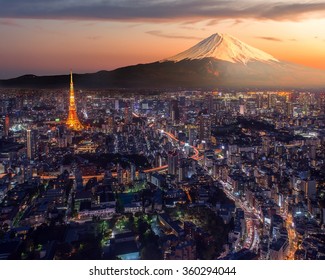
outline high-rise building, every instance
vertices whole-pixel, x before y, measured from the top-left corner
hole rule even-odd
[[[3,115],[1,116],[0,125],[0,138],[5,137],[5,115]]]
[[[123,184],[123,168],[119,165],[121,164],[117,164],[117,174],[118,184],[121,184],[119,185]]]
[[[130,168],[130,178],[131,182],[134,182],[136,179],[136,165],[133,163],[131,163]]]
[[[189,144],[192,145],[194,144],[194,142],[197,138],[197,126],[190,125],[189,127],[188,125],[188,134]]]
[[[27,155],[28,159],[32,160],[35,159],[37,152],[37,147],[38,143],[37,138],[37,130],[31,129],[27,129],[27,138],[26,142],[27,150]]]
[[[4,136],[7,137],[9,136],[10,120],[9,116],[7,113],[5,117],[4,128]]]
[[[181,106],[185,106],[186,104],[186,97],[184,96],[180,96],[179,99],[179,105]]]
[[[258,109],[259,107],[259,109],[263,107],[263,95],[262,93],[258,93],[256,97],[257,101],[256,99],[257,107]]]
[[[74,186],[76,190],[82,190],[83,188],[83,182],[82,173],[80,169],[76,168],[74,171],[75,178],[74,182]]]
[[[241,104],[239,110],[240,115],[245,115],[246,107],[245,109],[245,104]]]
[[[213,95],[211,94],[209,94],[207,100],[206,99],[207,103],[207,108],[208,114],[212,114],[214,111],[214,102]]]
[[[209,141],[211,136],[211,124],[210,115],[204,114],[203,114],[199,116],[199,139],[202,141]]]
[[[125,122],[126,124],[130,124],[132,121],[132,111],[128,106],[128,104],[126,104],[126,107],[124,109],[124,116]]]
[[[188,166],[187,160],[185,159],[181,159],[179,164],[178,173],[178,181],[180,182],[184,180],[187,176]]]
[[[268,109],[271,109],[272,107],[272,95],[269,93],[268,92],[267,99],[267,105]]]
[[[291,102],[287,102],[286,105],[287,116],[290,117],[292,117],[293,113],[293,104]]]
[[[178,158],[178,152],[176,151],[172,151],[168,153],[168,173],[171,174],[175,175],[177,174]]]
[[[120,108],[120,101],[117,99],[116,98],[114,105],[115,110],[118,111]]]
[[[68,118],[66,122],[66,124],[70,129],[78,131],[82,130],[84,128],[79,119],[77,114],[77,110],[75,102],[74,86],[73,84],[72,71],[70,74],[70,90],[69,107],[69,111]]]
[[[309,153],[309,158],[311,159],[315,159],[316,157],[316,147],[315,145],[311,145],[308,147]]]
[[[115,129],[115,124],[114,117],[115,116],[112,115],[108,116],[107,121],[108,128],[110,133],[113,133]]]
[[[171,103],[171,118],[173,123],[178,123],[180,119],[180,113],[178,104],[178,100],[172,100]]]

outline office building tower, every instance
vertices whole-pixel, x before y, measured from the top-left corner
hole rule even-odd
[[[168,153],[168,173],[171,174],[175,175],[177,174],[178,158],[178,152],[176,151],[172,151]]]

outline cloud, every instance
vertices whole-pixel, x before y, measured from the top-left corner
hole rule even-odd
[[[231,24],[232,28],[234,26],[236,26],[243,23],[243,20],[237,19]]]
[[[22,26],[13,20],[11,19],[2,19],[4,20],[0,20],[0,25],[10,26],[15,27],[22,27]]]
[[[325,1],[321,2],[312,1],[306,2],[302,0],[298,0],[294,2],[281,0],[283,2],[279,2],[256,0],[244,0],[240,1],[234,0],[138,0],[135,5],[134,0],[54,0],[50,1],[38,0],[0,0],[0,17],[5,18],[24,18],[47,19],[62,19],[95,20],[132,21],[149,21],[153,22],[158,21],[184,20],[197,21],[207,19],[215,20],[222,19],[241,19],[252,18],[260,20],[278,20],[295,21],[307,18],[311,18],[320,17],[325,15]]]
[[[98,40],[102,38],[102,36],[88,36],[87,39],[92,40]]]
[[[208,26],[213,26],[218,24],[219,22],[220,24],[220,20],[218,19],[211,19],[213,20],[209,20],[209,22],[205,25]]]
[[[204,38],[192,36],[186,36],[170,34],[166,34],[158,30],[150,30],[152,31],[147,31],[146,33],[154,36],[166,38],[175,39],[184,39],[197,40],[201,40]]]
[[[319,17],[324,16],[325,12],[325,2],[305,2],[303,3],[297,3],[285,4],[279,3],[269,7],[261,13],[261,17],[268,19],[287,20],[297,20],[309,17],[313,18],[312,14],[314,15],[318,13]]]
[[[206,28],[202,27],[188,26],[189,25],[180,24],[179,26],[181,29],[190,30],[202,31],[206,31]]]
[[[264,40],[272,41],[277,42],[283,42],[283,40],[278,38],[273,37],[269,37],[260,36],[256,37],[256,38]]]

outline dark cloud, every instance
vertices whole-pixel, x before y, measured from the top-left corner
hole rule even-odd
[[[201,40],[204,38],[192,36],[186,36],[170,34],[166,34],[158,30],[153,30],[151,31],[147,31],[146,33],[151,35],[165,38],[176,39],[184,39],[197,40]]]
[[[128,21],[161,21],[187,19],[195,20],[210,19],[236,19],[253,18],[261,20],[299,20],[306,17],[314,18],[316,12],[320,16],[325,14],[325,2],[314,1],[306,2],[299,0],[296,2],[274,2],[245,0],[241,1],[231,0],[168,0],[164,1],[160,0],[140,0],[136,1],[132,0],[55,0],[48,1],[40,0],[0,0],[0,17],[11,18],[73,19],[111,20]]]
[[[268,7],[268,9],[267,9],[261,13],[261,17],[264,18],[268,19],[289,20],[297,20],[308,16],[308,14],[317,12],[318,13],[324,15],[325,11],[325,2],[307,2],[309,3],[303,2],[305,3],[298,3],[284,4],[278,3],[273,6]]]
[[[272,41],[277,42],[283,42],[283,40],[278,38],[273,37],[269,37],[260,36],[256,37],[256,38],[264,40]]]

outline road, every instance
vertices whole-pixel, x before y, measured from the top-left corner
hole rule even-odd
[[[194,151],[194,154],[191,158],[197,161],[202,159],[203,157],[204,156],[199,156],[199,152],[197,148],[193,146],[189,145]],[[168,132],[162,131],[160,132],[166,135],[173,140],[179,142],[181,146],[182,145],[185,145],[185,142],[179,141],[179,139],[178,139],[172,134]]]
[[[236,206],[241,208],[244,211],[247,230],[247,235],[246,239],[244,243],[244,247],[251,250],[256,252],[258,250],[259,238],[258,230],[260,217],[258,215],[255,211],[251,209],[242,202],[238,197],[234,196],[228,188],[226,183],[222,181],[219,182],[223,185],[223,190],[229,199],[233,200],[235,202]]]
[[[297,240],[296,233],[292,225],[293,223],[293,219],[291,214],[287,214],[289,215],[283,215],[283,218],[285,221],[286,228],[288,233],[289,245],[289,249],[287,257],[288,260],[294,260],[294,256],[296,251],[298,248],[297,244]]]

